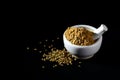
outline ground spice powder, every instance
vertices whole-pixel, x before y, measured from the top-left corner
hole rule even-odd
[[[84,46],[90,45],[94,43],[95,41],[93,39],[93,34],[94,36],[93,32],[88,31],[87,29],[83,27],[78,27],[80,28],[76,27],[68,27],[65,32],[65,36],[67,40],[69,40],[72,44]]]

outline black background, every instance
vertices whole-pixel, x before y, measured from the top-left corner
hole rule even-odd
[[[20,22],[22,25],[22,27],[19,27],[20,32],[19,35],[24,42],[24,52],[24,77],[27,79],[41,80],[45,80],[52,79],[50,80],[57,79],[68,79],[72,80],[89,79],[106,79],[110,78],[112,79],[119,78],[120,67],[119,59],[120,61],[119,52],[119,46],[120,42],[119,35],[120,35],[119,28],[119,18],[118,11],[114,9],[105,8],[99,9],[92,9],[94,8],[88,9],[80,9],[72,8],[74,9],[66,8],[68,9],[62,8],[55,8],[51,7],[53,8],[49,8],[39,9],[40,10],[30,8],[29,10],[28,8],[20,14]],[[44,41],[46,38],[49,41],[56,38],[58,35],[60,38],[59,43],[55,43],[57,47],[61,46],[63,47],[62,39],[62,35],[65,29],[70,26],[71,26],[78,24],[84,24],[93,26],[97,28],[102,24],[104,24],[108,27],[108,31],[103,35],[103,40],[101,48],[97,54],[92,58],[87,60],[84,60],[82,64],[81,63],[81,68],[76,67],[76,65],[75,65],[68,67],[60,67],[53,69],[50,65],[49,63],[44,65],[48,66],[44,70],[40,67],[45,63],[40,62],[41,56],[40,58],[41,54],[38,52],[33,51],[34,46],[35,47],[39,49],[37,50],[42,50],[42,49],[38,43],[40,41]],[[26,48],[28,46],[31,48],[30,51],[27,51]]]

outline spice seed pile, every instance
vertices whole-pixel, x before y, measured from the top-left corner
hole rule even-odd
[[[78,27],[68,27],[65,32],[65,36],[67,40],[69,40],[72,44],[84,46],[90,45],[94,43],[95,41],[94,42],[93,37],[94,33],[87,30],[86,28],[82,27],[76,28]]]
[[[55,48],[53,44],[49,45],[46,45],[48,42],[56,43],[54,42],[57,40],[59,40],[59,37],[57,37],[56,40],[52,40],[50,41],[46,40],[45,39],[45,44],[43,44],[44,42],[40,41],[39,44],[43,46],[42,47],[45,49],[39,51],[39,49],[35,47],[31,49],[34,49],[32,50],[36,52],[37,50],[40,54],[44,53],[42,56],[41,60],[44,61],[48,61],[56,64],[53,65],[53,69],[54,68],[58,66],[71,65],[72,65],[74,60],[75,62],[78,58],[77,57],[72,55],[64,48],[60,50],[61,49],[56,49],[56,46]],[[28,52],[31,48],[29,46],[26,47],[26,48]],[[47,67],[43,65],[42,66],[43,69]],[[79,65],[82,63],[80,62],[79,62]],[[77,66],[79,67],[81,66],[79,66]]]
[[[69,55],[69,51],[68,53],[65,49],[61,50],[52,48],[50,53],[49,51],[48,54],[43,54],[43,56],[42,60],[45,61],[49,61],[59,63],[57,64],[61,66],[68,65],[72,65],[72,62],[77,60],[77,57],[73,56],[70,54]],[[54,67],[58,66],[56,65],[52,66]]]

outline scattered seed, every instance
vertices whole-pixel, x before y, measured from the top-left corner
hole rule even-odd
[[[55,66],[57,66],[56,64]]]
[[[53,68],[57,67],[56,63],[54,66],[53,64]]]
[[[36,51],[37,51],[37,48],[32,49]]]
[[[54,40],[51,41],[54,42]]]
[[[41,40],[39,43],[42,44]]]
[[[48,48],[51,48],[51,46],[48,46]]]
[[[45,68],[45,66],[42,66],[42,68]]]
[[[58,36],[57,39],[60,39]]]
[[[43,61],[43,57],[41,60]]]
[[[28,50],[31,48],[27,47],[27,51]]]
[[[42,51],[38,51],[41,53],[42,53]]]
[[[77,66],[80,67],[80,65]]]
[[[46,47],[46,45],[43,46]]]

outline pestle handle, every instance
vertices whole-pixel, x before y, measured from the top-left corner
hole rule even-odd
[[[101,35],[102,36],[103,33],[107,31],[108,31],[108,29],[106,25],[102,24],[101,25],[101,26],[93,32],[95,33],[94,39],[98,39]]]

